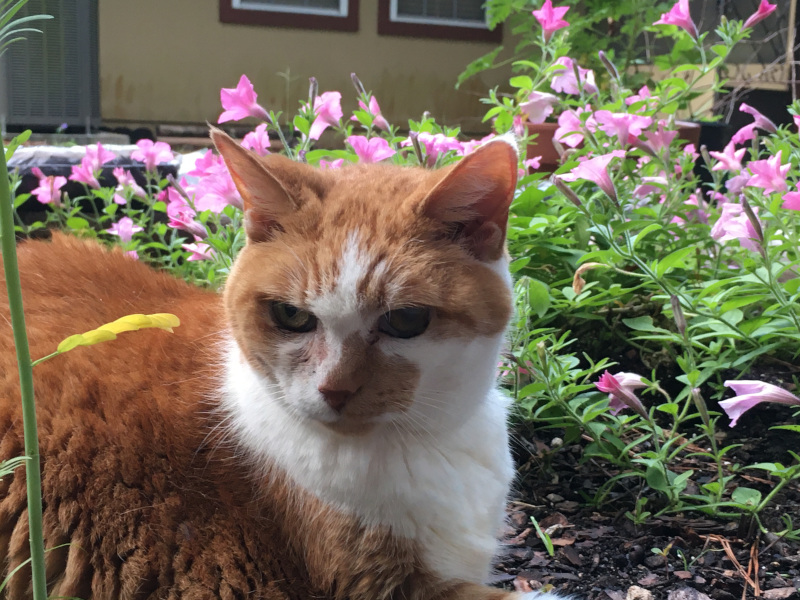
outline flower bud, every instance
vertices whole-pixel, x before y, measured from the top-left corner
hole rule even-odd
[[[420,144],[418,138],[418,132],[413,132],[409,132],[409,139],[411,140],[413,149],[416,156],[420,165],[425,165],[425,158]]]
[[[707,426],[710,424],[710,420],[706,404],[700,392],[699,388],[693,388],[691,391],[692,398],[694,403],[700,414],[704,424]]]
[[[575,192],[562,180],[556,176],[551,177],[551,181],[560,192],[568,199],[579,208],[582,206],[582,202]]]
[[[351,80],[358,94],[361,95],[366,96],[366,91],[362,83],[354,72],[351,75]]]
[[[676,295],[671,295],[670,300],[673,312],[673,317],[676,323],[677,328],[680,334],[683,335],[685,334],[687,323],[679,300]]]
[[[309,107],[312,111],[314,108],[315,101],[318,95],[318,83],[316,78],[312,76],[309,79]]]
[[[742,207],[755,232],[758,240],[761,244],[763,246],[765,240],[763,230],[760,222],[754,213],[752,208],[744,196],[743,194],[741,198]]]
[[[613,80],[618,82],[620,79],[619,73],[616,68],[614,64],[610,61],[604,51],[600,50],[598,53],[599,58],[606,69],[611,76]]]

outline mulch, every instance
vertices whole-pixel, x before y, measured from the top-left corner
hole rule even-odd
[[[556,430],[517,431],[518,486],[508,506],[508,518],[503,540],[505,554],[498,560],[491,584],[520,591],[550,590],[587,600],[723,600],[800,598],[800,541],[761,533],[755,523],[746,519],[738,521],[713,518],[699,511],[684,511],[650,518],[637,526],[625,512],[634,511],[637,497],[651,496],[645,509],[657,514],[657,497],[636,478],[623,480],[600,500],[596,494],[616,472],[611,465],[582,459],[581,443],[562,445]],[[731,461],[743,465],[759,462],[793,462],[785,450],[800,448],[800,436],[768,429],[773,425],[791,421],[791,411],[766,406],[755,410],[746,427],[722,432],[723,444],[742,444],[731,454]],[[760,518],[770,533],[786,529],[786,515],[796,529],[800,528],[800,484],[796,480],[785,487]],[[688,455],[672,468],[695,470],[690,486],[715,476],[712,466]],[[744,472],[748,486],[758,488],[765,494],[774,484],[756,470]],[[552,540],[552,556],[532,524],[532,516]]]

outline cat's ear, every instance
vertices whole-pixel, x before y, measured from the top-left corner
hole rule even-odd
[[[210,137],[225,162],[233,181],[243,200],[244,225],[247,238],[255,243],[269,240],[280,226],[281,219],[297,210],[299,204],[282,181],[281,161],[293,162],[284,157],[274,156],[269,157],[274,164],[272,168],[268,167],[265,160],[243,147],[221,130],[211,126]]]
[[[483,145],[454,166],[424,199],[421,206],[425,215],[444,223],[452,230],[454,239],[463,243],[480,260],[498,260],[503,253],[509,208],[514,196],[518,170],[518,155],[514,139],[504,137]]]

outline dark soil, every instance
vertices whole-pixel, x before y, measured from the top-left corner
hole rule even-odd
[[[521,591],[548,589],[588,600],[691,600],[695,599],[734,600],[757,597],[771,599],[800,598],[800,541],[759,531],[753,522],[715,519],[696,510],[649,518],[644,524],[636,525],[624,513],[634,510],[637,496],[650,497],[645,509],[658,513],[656,494],[637,479],[626,479],[614,486],[602,502],[593,501],[598,490],[617,473],[611,465],[583,459],[580,444],[558,447],[557,430],[518,431],[519,485],[509,505],[507,530],[503,539],[507,552],[496,566],[495,585]],[[744,465],[765,462],[793,463],[786,450],[800,449],[800,434],[768,429],[772,426],[792,422],[791,410],[784,406],[760,405],[743,417],[736,429],[722,432],[721,444],[743,444],[732,455],[730,461]],[[800,482],[792,482],[777,495],[772,505],[760,518],[770,533],[786,529],[782,516],[789,515],[795,529],[800,528]],[[709,462],[687,456],[673,470],[694,469],[691,485],[714,478],[716,473]],[[745,471],[748,486],[768,492],[774,484],[760,470]],[[531,516],[550,534],[555,551],[551,557],[531,522]]]

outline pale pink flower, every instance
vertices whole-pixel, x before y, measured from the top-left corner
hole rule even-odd
[[[93,167],[92,160],[86,157],[84,157],[79,165],[73,165],[71,168],[71,174],[68,179],[78,182],[83,183],[95,189],[99,189],[101,186],[95,174],[95,168]]]
[[[718,161],[712,168],[711,171],[727,170],[737,172],[741,171],[743,167],[741,161],[746,151],[745,147],[736,151],[733,140],[726,145],[722,152],[713,151],[709,151],[709,155]]]
[[[188,244],[182,244],[183,249],[191,253],[187,260],[191,261],[212,260],[217,252],[208,244],[198,240],[194,243]]]
[[[526,102],[520,104],[519,107],[527,116],[529,121],[534,124],[539,124],[544,122],[548,116],[552,114],[554,109],[553,105],[558,102],[558,98],[552,94],[542,92],[532,91]]]
[[[788,192],[783,195],[783,199],[782,208],[791,210],[800,211],[800,191],[793,192]]]
[[[725,184],[727,192],[733,194],[739,194],[743,189],[751,177],[750,172],[744,170],[737,175],[726,180]]]
[[[117,167],[113,169],[113,174],[118,183],[117,190],[119,193],[128,189],[135,195],[145,199],[147,195],[143,188],[136,182],[134,176],[127,170],[122,167]],[[125,202],[117,202],[120,204],[125,204]]]
[[[40,203],[45,204],[50,204],[61,205],[61,200],[60,189],[67,184],[67,178],[60,176],[45,176],[39,167],[34,167],[30,170],[37,177],[39,181],[38,187],[32,190],[31,194],[35,196]]]
[[[655,25],[661,24],[670,25],[675,25],[685,30],[696,39],[698,36],[698,30],[691,17],[688,0],[679,0],[668,12],[661,15],[661,18],[653,23]]]
[[[754,126],[769,132],[773,133],[777,131],[777,127],[774,122],[757,110],[745,103],[741,103],[739,111],[749,114],[754,117]]]
[[[535,170],[540,168],[542,156],[537,156],[530,158],[523,161],[523,165],[530,170]]]
[[[559,176],[566,181],[575,181],[578,179],[583,179],[591,181],[598,185],[609,197],[616,201],[617,197],[616,191],[608,171],[608,165],[615,157],[623,158],[626,153],[622,150],[613,150],[615,151],[589,159],[583,160],[579,165],[572,169],[571,173]]]
[[[731,139],[731,142],[737,145],[743,144],[755,138],[755,134],[756,124],[752,123],[742,127],[738,131],[734,133]]]
[[[641,178],[642,183],[640,184],[634,189],[633,194],[636,198],[645,198],[654,194],[660,194],[663,199],[663,193],[668,184],[666,177],[662,176],[645,176]]]
[[[344,159],[336,159],[329,161],[322,158],[319,163],[319,168],[323,170],[331,170],[338,169],[342,167],[344,163]]]
[[[143,231],[142,227],[134,224],[133,220],[129,217],[122,217],[118,222],[113,224],[110,228],[106,229],[105,231],[113,235],[118,235],[122,243],[127,243],[131,241],[134,233]]]
[[[318,140],[321,134],[330,126],[338,126],[343,114],[341,106],[341,93],[336,91],[325,92],[316,97],[314,103],[314,110],[315,118],[310,128],[309,134],[309,138],[313,140]]]
[[[592,108],[588,105],[583,109],[579,107],[575,110],[569,110],[562,112],[558,119],[558,123],[559,127],[554,131],[554,140],[574,148],[581,144],[584,138],[584,126],[590,131],[596,131],[596,122],[593,115],[589,116],[584,124],[580,116],[584,112],[591,112]]]
[[[207,210],[220,214],[226,206],[231,205],[239,209],[243,208],[242,200],[228,171],[220,169],[203,177],[195,187],[196,192],[195,207],[200,212]]]
[[[486,143],[496,138],[496,134],[491,133],[484,137],[479,140],[471,139],[461,143],[462,151],[465,156],[471,153],[476,149]]]
[[[374,137],[369,139],[364,136],[350,136],[345,140],[353,149],[361,162],[368,163],[378,162],[394,155],[396,151],[390,147],[388,141],[379,137]]]
[[[116,158],[116,155],[112,152],[104,148],[100,142],[95,145],[86,146],[84,159],[91,166],[93,171],[101,168],[103,164]]]
[[[800,115],[793,115],[792,117],[796,128],[800,129]]]
[[[700,156],[696,149],[695,145],[690,143],[685,145],[682,150],[686,154],[688,154],[691,158],[692,162],[696,162]]]
[[[420,132],[417,137],[419,143],[424,149],[426,160],[426,164],[430,167],[434,166],[440,154],[444,154],[450,151],[454,151],[459,155],[463,155],[464,151],[464,147],[462,143],[454,137],[447,136],[442,133],[432,134],[428,132]],[[407,147],[413,145],[410,138],[401,142],[401,147]]]
[[[224,112],[218,117],[218,123],[221,123],[233,120],[240,120],[249,117],[253,117],[263,120],[267,120],[268,116],[266,110],[257,103],[257,96],[249,79],[244,75],[242,75],[236,88],[222,88],[220,94],[220,99]]]
[[[725,386],[733,389],[736,394],[734,398],[718,402],[731,420],[730,426],[734,427],[744,412],[763,402],[772,402],[790,405],[800,406],[800,399],[783,388],[764,382],[753,380],[745,380],[733,381],[729,380],[724,382]]]
[[[669,149],[672,142],[678,133],[677,130],[666,129],[666,125],[663,120],[658,123],[657,128],[655,132],[649,131],[644,131],[644,136],[648,141],[650,149],[654,154],[658,154],[662,152],[662,150]]]
[[[188,203],[184,197],[174,187],[168,187],[165,191],[168,200],[167,209],[167,215],[170,220],[168,225],[173,228],[183,230],[193,234],[196,239],[205,239],[208,234],[205,226],[201,223],[195,220],[196,212]]]
[[[545,0],[541,9],[532,11],[533,16],[535,17],[542,27],[545,40],[549,40],[553,33],[558,30],[569,26],[569,23],[562,19],[570,7],[553,7],[551,0]]]
[[[786,176],[792,164],[781,165],[782,155],[782,150],[775,155],[765,160],[752,161],[748,164],[748,168],[753,175],[746,184],[749,187],[757,187],[762,189],[767,193],[787,191],[788,187],[786,181]]]
[[[612,414],[615,415],[625,408],[629,408],[645,418],[649,418],[647,412],[640,400],[636,396],[633,390],[646,387],[642,380],[641,376],[631,373],[627,373],[623,372],[612,375],[606,369],[594,386],[601,391],[609,394],[609,409]]]
[[[173,155],[170,145],[164,142],[154,142],[148,139],[143,139],[136,143],[137,149],[131,153],[131,159],[143,162],[147,171],[155,171],[158,165],[162,163],[172,161]]]
[[[267,129],[267,123],[263,123],[259,125],[252,131],[246,134],[242,140],[241,146],[252,151],[261,156],[269,154],[271,143]]]
[[[625,113],[615,113],[605,110],[599,110],[594,113],[594,117],[597,123],[598,128],[610,136],[616,136],[620,144],[624,146],[631,142],[630,137],[637,138],[645,128],[649,127],[652,123],[652,118],[648,117]]]
[[[761,0],[756,12],[751,15],[745,22],[743,26],[743,29],[751,28],[756,24],[764,19],[777,9],[777,5],[770,4],[767,0]]]
[[[119,205],[126,205],[127,203],[127,199],[119,193],[115,193],[112,198],[113,202]]]
[[[190,177],[196,177],[200,178],[219,168],[225,168],[223,159],[219,156],[209,149],[205,153],[203,156],[195,161],[195,165],[193,170],[186,173]]]
[[[381,111],[375,96],[370,96],[368,107],[362,100],[358,100],[358,104],[360,108],[371,115],[373,119],[372,124],[376,128],[387,131],[391,128],[385,118],[381,115]],[[357,117],[353,115],[350,120],[357,121]]]
[[[135,250],[129,250],[131,251],[126,251],[125,250],[124,255],[134,260],[139,260],[139,256],[137,251]]]
[[[710,234],[712,238],[720,242],[736,239],[740,242],[741,246],[750,250],[755,251],[759,249],[758,239],[758,235],[743,209],[741,205],[731,202],[726,202],[722,207],[721,215],[712,228]],[[753,206],[753,211],[757,216],[758,208]]]
[[[654,100],[650,91],[647,85],[643,85],[638,92],[638,93],[628,97],[625,100],[626,105],[631,105],[638,102],[643,101],[649,104]]]
[[[578,95],[583,91],[589,94],[597,93],[598,89],[595,82],[595,77],[593,71],[577,66],[580,83],[576,77],[573,60],[565,56],[558,59],[555,64],[560,66],[556,74],[551,81],[551,88],[555,91],[574,95]]]

